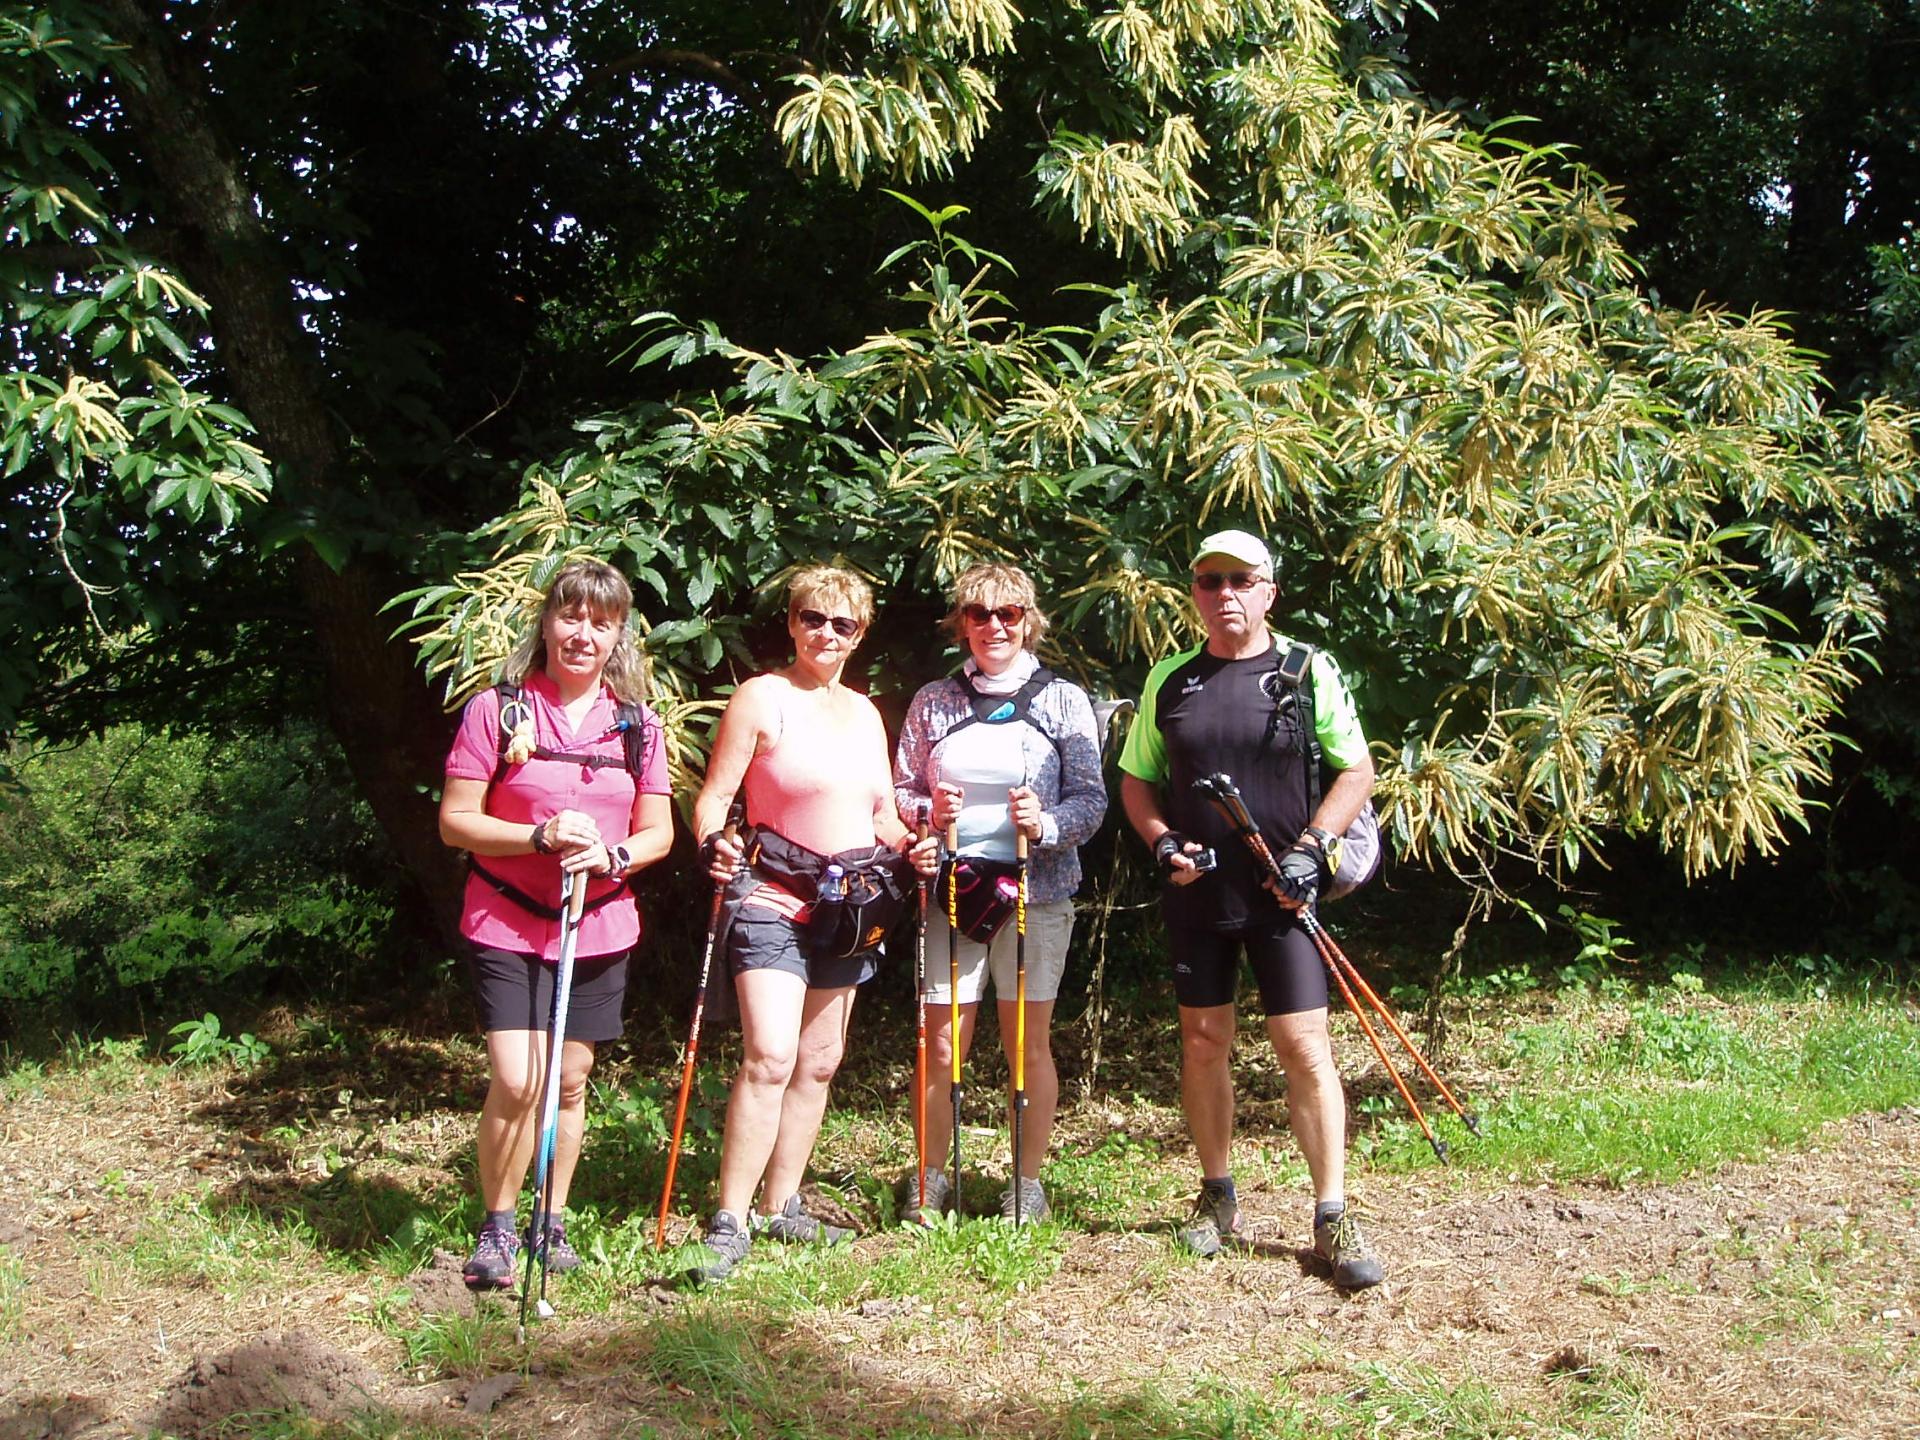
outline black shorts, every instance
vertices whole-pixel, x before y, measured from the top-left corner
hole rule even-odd
[[[878,973],[879,960],[877,949],[831,960],[810,959],[800,947],[800,924],[764,907],[744,905],[737,912],[727,935],[727,959],[730,974],[736,976],[747,970],[771,969],[799,977],[809,989],[830,989],[861,985]]]
[[[1329,992],[1325,967],[1313,942],[1291,911],[1253,918],[1242,926],[1227,930],[1168,924],[1175,994],[1180,1005],[1192,1008],[1207,1008],[1230,1004],[1235,1000],[1242,951],[1252,965],[1266,1016],[1289,1014],[1328,1008]]]
[[[470,944],[470,968],[484,1031],[546,1030],[550,1022],[558,965],[529,954]],[[630,951],[576,959],[565,1027],[565,1038],[594,1043],[618,1039],[623,1031],[622,1013]]]

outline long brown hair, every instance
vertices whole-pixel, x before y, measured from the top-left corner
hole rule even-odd
[[[546,669],[545,621],[554,614],[581,608],[596,618],[614,621],[621,631],[601,673],[603,681],[620,701],[637,703],[644,698],[645,678],[644,664],[628,623],[632,609],[632,591],[626,579],[614,568],[599,561],[581,560],[568,563],[554,578],[531,625],[502,666],[502,679],[521,684],[531,672]]]

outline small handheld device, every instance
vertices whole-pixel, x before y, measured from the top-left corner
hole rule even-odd
[[[1196,873],[1206,873],[1215,870],[1218,865],[1218,858],[1214,849],[1210,847],[1205,847],[1195,853],[1188,856]]]

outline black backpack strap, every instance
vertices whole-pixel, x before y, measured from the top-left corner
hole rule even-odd
[[[1317,733],[1311,669],[1315,651],[1314,646],[1293,642],[1282,657],[1276,643],[1275,686],[1275,703],[1278,708],[1283,694],[1292,694],[1302,728],[1306,786],[1309,818],[1317,814],[1322,796],[1322,750]]]
[[[526,911],[552,921],[560,921],[564,912],[560,906],[546,904],[482,866],[476,857],[469,855],[470,870],[499,893]],[[586,901],[581,909],[583,914],[597,909],[613,900],[625,890],[625,880],[615,880],[611,888],[599,896]]]
[[[1030,715],[1034,699],[1057,678],[1047,667],[1039,667],[1026,683],[1010,696],[992,696],[980,694],[964,668],[953,676],[969,700],[971,713],[945,732],[946,737],[973,723],[1007,723],[1024,719],[1058,748],[1057,740]]]
[[[489,786],[499,784],[505,777],[510,767],[506,758],[506,752],[519,718],[527,713],[523,688],[519,682],[502,680],[493,687],[499,699],[497,745],[497,765]]]
[[[643,708],[637,702],[623,701],[618,706],[616,723],[622,733],[626,767],[634,777],[637,788],[646,766],[650,744],[656,740],[658,727],[647,722]]]

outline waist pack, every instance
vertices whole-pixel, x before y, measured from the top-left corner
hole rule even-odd
[[[745,865],[762,880],[770,881],[813,906],[801,933],[803,947],[813,959],[840,959],[876,948],[905,913],[915,890],[910,863],[890,846],[874,845],[823,856],[765,827],[754,827],[746,836]],[[824,893],[821,885],[831,865],[841,871],[831,893]]]
[[[941,877],[936,895],[943,905],[946,900],[949,881],[955,886],[954,905],[958,932],[970,940],[983,944],[990,944],[1014,913],[1018,899],[1018,867],[1016,863],[971,856],[958,856],[949,861],[949,874]]]

